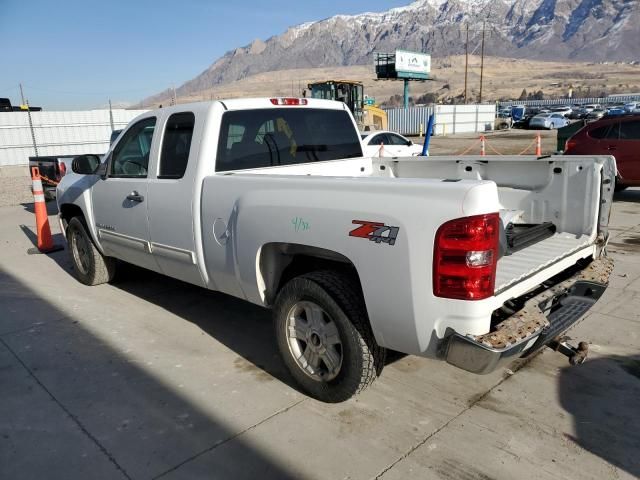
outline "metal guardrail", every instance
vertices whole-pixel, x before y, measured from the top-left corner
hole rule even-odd
[[[515,105],[520,105],[536,107],[537,106],[562,105],[583,104],[606,104],[622,102],[629,102],[640,101],[640,95],[624,95],[622,96],[596,97],[582,98],[544,99],[546,100],[527,100],[521,101],[517,100],[497,102],[499,108]]]

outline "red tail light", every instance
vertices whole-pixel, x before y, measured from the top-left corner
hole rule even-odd
[[[436,232],[433,269],[433,285],[434,295],[446,298],[469,300],[478,300],[487,298],[493,295],[495,287],[496,268],[498,256],[499,224],[500,220],[498,213],[487,214],[456,219],[443,224]]]
[[[284,98],[271,98],[270,100],[273,105],[282,105],[286,106],[303,105],[307,105],[308,101],[304,98]]]
[[[64,163],[60,163],[59,165],[59,169],[60,177],[64,177],[66,174],[66,166]]]
[[[565,144],[565,153],[567,153],[571,151],[577,147],[578,143],[572,138],[571,138],[567,140]]]

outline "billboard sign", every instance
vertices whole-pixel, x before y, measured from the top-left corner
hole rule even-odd
[[[427,78],[431,69],[431,55],[424,53],[413,52],[402,50],[396,50],[395,57],[395,69],[399,77],[404,77]]]

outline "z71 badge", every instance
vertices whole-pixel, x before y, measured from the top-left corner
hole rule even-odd
[[[353,220],[352,223],[361,225],[361,226],[349,232],[349,236],[369,239],[379,244],[382,243],[386,243],[392,246],[395,244],[400,227],[388,226],[383,223],[358,220]]]

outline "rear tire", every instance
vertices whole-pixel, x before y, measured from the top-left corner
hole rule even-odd
[[[81,217],[73,217],[70,221],[66,230],[66,236],[69,246],[69,250],[76,278],[83,284],[91,286],[106,283],[112,280],[115,274],[116,266],[116,259],[103,256],[97,249],[87,231],[86,225],[84,221]]]
[[[277,296],[274,309],[274,324],[277,342],[283,360],[292,375],[305,392],[320,401],[334,403],[344,401],[366,389],[380,374],[384,365],[385,349],[377,345],[370,327],[363,298],[354,281],[345,275],[330,271],[318,271],[294,278],[285,285]]]

